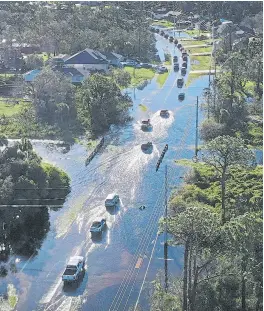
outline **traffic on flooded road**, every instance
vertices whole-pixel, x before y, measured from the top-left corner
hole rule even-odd
[[[54,212],[50,210],[50,229],[38,253],[25,261],[22,257],[12,259],[16,261],[17,273],[8,277],[4,282],[12,282],[19,292],[18,310],[24,311],[33,310],[127,310],[135,304],[141,291],[147,289],[146,284],[155,278],[156,271],[163,268],[163,237],[157,235],[158,221],[164,210],[164,163],[169,166],[169,180],[170,186],[178,185],[184,172],[183,168],[175,166],[174,160],[181,157],[191,159],[194,153],[196,97],[202,95],[203,90],[208,84],[208,76],[203,76],[188,88],[184,87],[191,66],[186,66],[186,74],[183,79],[180,71],[175,71],[173,62],[166,83],[160,88],[153,79],[142,91],[127,90],[134,100],[131,114],[133,121],[124,126],[113,126],[104,138],[104,146],[85,168],[87,153],[85,147],[75,143],[68,152],[64,154],[55,149],[49,149],[47,143],[33,142],[34,148],[43,159],[65,170],[71,179],[71,191],[62,210]],[[175,44],[156,34],[156,46],[161,59],[164,60],[164,53],[170,53],[181,69],[184,63],[180,51]],[[72,258],[82,258],[85,263],[83,271],[73,284],[63,284],[62,277],[66,264]],[[182,249],[169,249],[173,264],[169,263],[171,272],[177,274],[181,271]],[[166,143],[169,147],[159,172],[155,172],[155,164]],[[110,207],[106,203],[115,200],[107,196],[112,193],[118,195],[119,200]],[[148,305],[147,299],[140,298],[140,306]],[[95,227],[100,227],[100,234],[95,234]],[[100,220],[105,220],[102,229],[99,225]],[[146,106],[146,111],[140,108]]]

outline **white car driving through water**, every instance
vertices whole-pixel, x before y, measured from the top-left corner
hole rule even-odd
[[[70,259],[62,276],[62,281],[64,281],[64,283],[72,283],[78,280],[79,276],[80,276],[84,269],[85,262],[84,257],[80,256],[74,256],[70,258]]]

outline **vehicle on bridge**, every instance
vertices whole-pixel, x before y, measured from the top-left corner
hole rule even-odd
[[[94,234],[98,234],[102,233],[106,225],[106,219],[98,219],[94,221],[93,222],[90,228],[90,231],[92,235]]]
[[[152,142],[147,142],[149,143],[143,144],[141,146],[141,150],[144,152],[150,152],[151,153],[153,149],[153,145]]]
[[[169,117],[169,115],[170,115],[168,110],[161,110],[160,112],[160,116],[163,117]]]
[[[119,199],[120,200],[118,195],[114,193],[110,194],[109,194],[106,199],[105,202],[105,207],[114,207],[119,203]]]
[[[181,88],[182,86],[183,88],[184,83],[184,79],[183,78],[179,78],[178,80],[177,78],[177,87]]]
[[[152,126],[150,122],[150,119],[146,119],[148,120],[142,120],[141,123],[141,129],[144,130],[151,130],[152,128]]]
[[[179,93],[178,98],[180,101],[184,100],[185,98],[185,94],[183,93]]]
[[[70,259],[62,276],[62,281],[65,283],[72,283],[78,280],[78,279],[84,270],[85,261],[83,256],[74,256],[70,258]]]

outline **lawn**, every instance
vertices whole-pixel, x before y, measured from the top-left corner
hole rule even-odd
[[[156,80],[160,87],[162,87],[166,81],[169,74],[169,72],[164,72],[166,73],[160,74],[158,75],[157,80]]]
[[[2,73],[1,72],[0,77],[6,78],[7,77],[11,77],[15,76],[15,74],[7,73]]]
[[[173,27],[174,25],[175,24],[171,22],[166,20],[156,20],[158,21],[154,21],[152,25],[158,25],[166,27]]]
[[[205,45],[209,42],[211,42],[211,40],[183,40],[181,43],[184,45],[182,46],[186,46],[199,45]]]
[[[15,104],[16,99],[13,99],[15,101],[11,102],[12,101],[8,102],[0,98],[0,115],[4,115],[3,114],[7,117],[9,117],[19,113],[21,109],[27,105],[27,103],[20,99],[17,99],[19,102],[19,104]]]
[[[201,76],[203,75],[207,75],[207,73],[190,73],[188,76],[188,78],[186,83],[186,87],[190,86],[193,82]]]
[[[211,56],[191,56],[191,70],[209,70],[210,68],[210,66]],[[213,60],[212,62],[212,68],[213,66]]]
[[[192,36],[197,36],[202,35],[206,36],[210,35],[210,32],[208,31],[202,31],[198,32],[200,31],[196,29],[192,30],[185,30],[185,34],[186,33]]]
[[[201,47],[193,48],[189,48],[191,54],[198,53],[211,53],[212,51],[212,46],[207,46],[209,47]]]
[[[131,80],[131,86],[135,87],[139,85],[142,82],[146,80],[150,80],[154,77],[155,73],[156,72],[152,69],[141,68],[135,69],[132,67],[125,67],[124,70],[130,73],[132,79]],[[135,71],[135,78],[134,75],[134,69]]]

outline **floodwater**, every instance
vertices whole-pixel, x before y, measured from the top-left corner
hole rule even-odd
[[[154,80],[142,90],[130,90],[133,101],[133,121],[124,126],[113,127],[105,137],[105,146],[86,168],[85,163],[87,152],[85,147],[75,143],[67,153],[63,153],[55,148],[48,148],[46,143],[38,142],[33,143],[35,149],[44,160],[54,164],[66,171],[71,179],[71,190],[62,209],[49,211],[49,219],[39,216],[45,223],[39,235],[35,251],[24,256],[12,255],[9,260],[15,267],[16,273],[9,272],[5,278],[1,278],[0,291],[4,291],[8,284],[13,283],[18,299],[17,310],[22,311],[37,310],[64,311],[87,310],[92,311],[127,310],[136,303],[143,280],[142,293],[138,301],[143,310],[148,310],[148,296],[150,284],[159,270],[163,271],[163,235],[157,236],[158,220],[164,212],[165,184],[164,179],[165,165],[168,164],[168,191],[181,183],[184,169],[174,164],[175,159],[192,158],[194,154],[196,99],[198,95],[201,101],[203,88],[208,86],[208,76],[203,76],[196,80],[187,88],[178,89],[176,83],[181,74],[172,70],[166,82],[161,89]],[[64,287],[61,278],[67,260],[74,255],[84,256],[86,261],[85,274],[75,287]],[[182,248],[169,248],[169,259],[168,264],[169,274],[180,275],[182,265]],[[106,218],[107,228],[102,237],[95,240],[91,238],[89,230],[92,222],[98,218]],[[179,51],[165,39],[156,34],[159,55],[164,57],[164,50],[174,55],[180,56]],[[107,195],[115,191],[121,198],[119,207],[108,211],[104,206],[104,201]],[[150,118],[154,129],[149,132],[142,132],[139,121]],[[169,147],[158,173],[155,170],[156,163],[166,143]],[[153,149],[151,153],[142,153],[141,143],[153,142]],[[169,118],[160,118],[159,109],[168,109],[170,114]],[[178,97],[179,92],[185,92],[185,99],[179,102]],[[140,104],[147,106],[147,111],[142,111]],[[142,205],[147,207],[143,210],[138,209]],[[202,121],[202,112],[198,120]],[[188,72],[184,79],[187,80]]]

